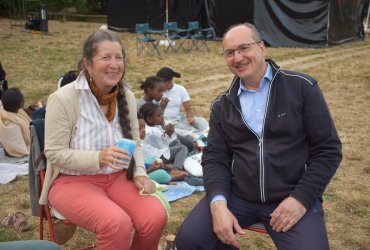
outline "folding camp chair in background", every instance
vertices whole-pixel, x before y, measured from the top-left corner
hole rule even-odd
[[[212,40],[214,37],[214,28],[211,27],[202,29],[201,27],[200,29],[199,22],[197,21],[191,21],[193,22],[188,22],[188,37],[191,38],[191,44],[189,49],[191,50],[193,48],[198,51],[203,51],[201,50],[205,49],[209,52],[210,50],[208,46],[208,40]]]
[[[155,51],[160,57],[160,53],[158,49],[159,41],[160,41],[158,37],[155,37],[150,34],[162,34],[162,31],[158,32],[151,30],[148,23],[139,23],[141,24],[136,24],[136,39],[137,55],[140,55],[143,50],[147,55],[153,55]]]
[[[184,29],[178,28],[177,22],[165,22],[164,25],[165,37],[168,43],[168,47],[164,49],[166,53],[170,48],[173,52],[178,52],[181,48],[184,52],[188,51],[184,44],[187,38],[188,38],[187,29]]]

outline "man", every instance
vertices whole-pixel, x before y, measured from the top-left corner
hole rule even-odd
[[[266,48],[255,26],[248,24],[240,24],[230,28],[225,34],[223,40],[223,54],[230,71],[236,75],[229,89],[217,97],[211,107],[210,126],[208,137],[208,145],[203,153],[202,162],[206,194],[181,225],[176,240],[178,250],[205,249],[233,249],[240,247],[234,233],[244,234],[242,229],[259,221],[263,223],[278,249],[329,249],[322,207],[322,194],[341,161],[341,144],[325,100],[316,80],[304,74],[282,70],[272,60],[265,60]]]

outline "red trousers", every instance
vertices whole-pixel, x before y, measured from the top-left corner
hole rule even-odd
[[[148,195],[144,196],[139,195],[139,191],[132,181],[128,181],[124,172],[117,172],[119,173],[107,174],[75,176],[61,175],[55,180],[49,192],[48,197],[50,205],[73,223],[79,226],[97,234],[97,249],[112,250],[124,249],[153,250],[157,250],[159,241],[167,221],[166,211],[162,204],[156,197]],[[135,232],[132,239],[132,231],[133,227]]]

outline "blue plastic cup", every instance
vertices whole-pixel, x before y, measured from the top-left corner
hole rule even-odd
[[[130,158],[132,158],[134,150],[136,146],[136,142],[132,140],[124,138],[120,138],[118,142],[118,147],[122,148],[123,149],[128,151],[129,153]]]
[[[154,156],[150,156],[144,159],[144,164],[147,170],[149,168],[152,163],[153,165],[153,163],[156,159],[156,157]]]

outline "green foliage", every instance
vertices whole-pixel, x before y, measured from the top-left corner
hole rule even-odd
[[[39,11],[40,2],[44,3],[46,5],[49,12],[65,12],[69,10],[74,9],[79,13],[89,13],[106,14],[106,1],[102,0],[40,0],[42,1],[25,1],[25,9],[31,12],[35,12]],[[14,5],[17,9],[19,4],[20,7],[21,2],[9,0],[0,0],[0,15],[8,13],[10,7]]]
[[[2,13],[4,10],[8,10],[9,9],[10,1],[12,0],[0,0],[0,9]]]
[[[78,12],[76,13],[89,13],[94,10],[99,9],[100,9],[101,12],[105,12],[105,4],[102,4],[102,1],[96,0],[46,0],[42,1],[48,6],[49,11],[57,12],[61,12],[68,11],[68,9],[73,8]]]
[[[88,0],[76,0],[75,6],[78,12],[83,13],[85,13],[89,11],[91,7],[92,6],[88,4]]]

